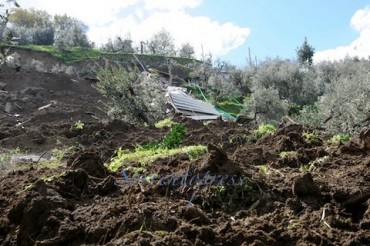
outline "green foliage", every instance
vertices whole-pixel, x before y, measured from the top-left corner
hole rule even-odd
[[[275,133],[276,129],[276,127],[274,125],[270,124],[262,124],[258,126],[258,127],[255,131],[255,132],[259,137],[267,135],[271,135]]]
[[[244,108],[244,105],[236,101],[232,101],[226,100],[228,101],[222,101],[216,104],[216,107],[224,111],[233,115],[233,116],[237,116]]]
[[[313,172],[317,166],[323,165],[324,164],[328,162],[330,158],[329,156],[323,156],[325,157],[318,158],[313,161],[312,161],[307,164],[303,165],[300,167],[300,171],[304,173],[307,172]]]
[[[296,156],[297,154],[297,152],[295,151],[282,151],[279,155],[281,158],[292,157]]]
[[[159,32],[153,35],[151,39],[147,44],[150,53],[153,54],[168,55],[170,56],[175,54],[175,51],[174,40],[171,34],[166,29],[162,28]]]
[[[99,80],[95,87],[105,96],[111,100],[107,103],[108,113],[112,118],[119,118],[132,123],[145,123],[152,126],[158,120],[163,119],[165,111],[166,103],[163,94],[162,89],[157,77],[153,74],[149,74],[145,72],[140,74],[139,70],[136,66],[126,68],[118,65],[105,68],[100,68],[97,72],[97,76]]]
[[[317,141],[321,139],[314,133],[316,132],[312,132],[304,131],[302,135],[304,139],[308,142]]]
[[[315,50],[309,43],[308,45],[307,39],[306,37],[303,43],[300,48],[297,48],[297,53],[298,59],[301,64],[306,64],[311,65],[313,61],[314,50]]]
[[[0,153],[0,165],[4,165],[9,164],[9,163],[13,156],[21,153],[20,149],[18,148],[10,150],[9,151],[4,153]]]
[[[163,137],[161,146],[162,148],[171,149],[178,147],[181,144],[185,137],[186,131],[185,127],[183,125],[179,124],[174,124],[171,128],[170,133],[167,135]]]
[[[332,136],[328,141],[328,143],[333,144],[337,144],[341,142],[346,142],[350,140],[350,136],[347,134],[339,134]]]
[[[267,175],[271,172],[269,172],[269,168],[265,165],[261,165],[257,166],[257,167],[260,173],[265,174],[263,175]]]
[[[56,148],[52,150],[52,156],[57,159],[57,160],[61,162],[68,156],[75,152],[77,152],[83,150],[84,150],[85,147],[83,145],[79,143],[76,143],[66,148],[64,148],[60,149]]]
[[[254,190],[255,186],[252,181],[245,177],[242,182],[227,186],[212,186],[208,188],[207,193],[208,197],[206,196],[205,200],[205,204],[209,205],[209,206],[214,209],[220,208],[227,212],[232,212],[243,207],[246,203],[250,203],[254,198],[250,195]]]
[[[120,147],[117,151],[117,155],[111,159],[111,160],[107,165],[108,168],[113,171],[117,171],[120,168],[128,164],[128,163],[141,165],[142,167],[155,161],[156,160],[165,158],[173,156],[180,154],[187,154],[191,159],[195,159],[205,154],[207,150],[206,146],[199,145],[197,146],[189,146],[173,149],[167,149],[161,148],[145,150],[139,148],[132,152],[125,152]]]
[[[75,131],[80,131],[84,129],[85,125],[82,121],[81,123],[81,120],[77,120],[79,121],[75,122],[75,124],[71,126],[70,130]]]
[[[17,48],[22,49],[30,50],[47,53],[51,55],[57,59],[62,61],[68,64],[86,60],[96,59],[102,54],[99,50],[92,48],[73,47],[69,48],[68,52],[64,52],[51,45],[28,45],[24,46],[17,46]]]
[[[32,9],[28,10],[26,9],[18,8],[13,11],[9,18],[9,23],[11,23],[10,29],[13,34],[13,36],[19,38],[18,44],[24,45],[28,44],[41,45],[52,45],[54,42],[54,29],[51,16],[45,11]]]
[[[176,123],[174,122],[169,118],[167,118],[162,120],[161,120],[155,123],[155,127],[158,128],[170,127]]]

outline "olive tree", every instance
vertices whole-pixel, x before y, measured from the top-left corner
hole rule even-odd
[[[154,34],[147,44],[150,53],[153,54],[165,55],[170,56],[175,55],[175,51],[174,40],[171,34],[167,30],[163,28],[158,33]]]
[[[165,106],[166,106],[161,86],[158,80],[154,75],[144,72],[140,74],[138,69],[135,67],[131,67],[125,68],[118,65],[114,65],[106,68],[102,68],[98,69],[97,76],[99,80],[96,87],[102,94],[108,98],[108,114],[114,118],[119,118],[134,123],[145,123],[152,126],[157,120],[164,118]]]
[[[65,50],[69,48],[74,46],[85,47],[90,47],[91,45],[88,39],[86,34],[89,27],[81,21],[75,18],[64,15],[54,15],[54,25],[55,31],[54,42],[54,46],[62,50]]]
[[[52,17],[45,11],[30,9],[32,10],[28,10],[19,8],[14,11],[9,17],[10,29],[15,37],[20,39],[19,43],[24,45],[24,44],[47,45],[52,45],[54,42],[54,29],[52,21]]]

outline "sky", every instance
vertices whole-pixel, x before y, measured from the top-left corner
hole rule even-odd
[[[356,56],[360,58],[368,58],[370,54],[370,2],[363,0],[279,0],[136,0],[62,0],[17,0],[21,7],[47,10],[51,14],[65,14],[78,18],[89,26],[88,37],[99,46],[109,39],[118,36],[124,37],[129,33],[134,43],[149,39],[163,28],[170,32],[178,48],[184,43],[189,42],[195,49],[197,58],[211,54],[214,60],[218,58],[229,62],[237,66],[245,66],[249,64],[249,53],[252,62],[259,62],[269,58],[296,59],[296,49],[301,46],[305,38],[315,49],[314,61],[333,60],[339,60],[349,56]]]

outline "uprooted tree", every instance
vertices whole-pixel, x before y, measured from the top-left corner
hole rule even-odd
[[[110,65],[109,67],[101,68],[97,71],[97,76],[99,81],[95,87],[110,100],[107,104],[108,110],[108,114],[114,118],[122,119],[134,123],[145,123],[152,126],[157,121],[164,118],[166,104],[160,83],[155,75],[146,72],[140,73],[137,67],[131,67],[125,68],[119,65]]]

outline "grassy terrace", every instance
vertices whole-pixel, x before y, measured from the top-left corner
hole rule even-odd
[[[114,60],[118,60],[122,62],[130,62],[133,58],[133,54],[129,53],[124,54],[122,53],[113,53],[103,52],[97,49],[93,48],[88,48],[74,47],[66,51],[62,51],[52,46],[30,45],[25,46],[11,46],[12,48],[28,50],[47,53],[51,55],[57,59],[65,63],[70,64],[81,61],[92,59],[98,59],[99,57],[103,57]],[[158,63],[167,64],[167,56],[158,55],[142,54],[135,54],[139,60],[145,63],[149,63],[154,62]],[[184,65],[195,62],[200,62],[197,60],[188,58],[176,57],[169,57],[171,58],[181,65]]]

